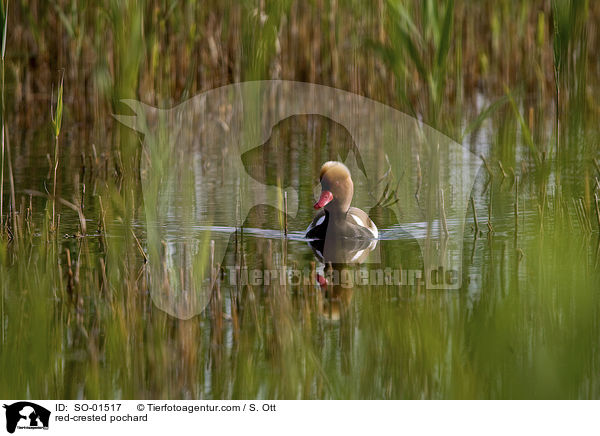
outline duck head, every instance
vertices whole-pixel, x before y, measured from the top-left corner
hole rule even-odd
[[[322,189],[319,200],[314,205],[314,209],[320,209],[324,207],[328,212],[335,213],[346,213],[350,207],[354,188],[350,173],[347,167],[340,162],[334,161],[328,161],[321,167],[320,174],[320,181]]]

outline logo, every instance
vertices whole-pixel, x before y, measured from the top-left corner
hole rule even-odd
[[[378,102],[341,90],[315,84],[276,80],[237,83],[204,92],[170,109],[159,109],[134,100],[121,101],[134,113],[113,115],[119,122],[143,135],[140,163],[140,176],[144,200],[148,263],[146,270],[149,288],[154,304],[162,310],[181,319],[188,319],[202,312],[208,304],[231,241],[255,206],[265,205],[292,220],[302,205],[312,210],[313,198],[306,198],[300,203],[300,181],[312,177],[311,167],[302,168],[299,173],[281,174],[274,170],[279,163],[299,158],[296,137],[303,131],[310,140],[319,166],[326,160],[343,161],[355,179],[353,205],[367,211],[370,217],[394,215],[399,223],[377,238],[399,240],[412,235],[419,247],[427,289],[457,289],[461,287],[463,235],[471,191],[483,161],[460,144],[416,119]],[[316,256],[324,265],[327,261],[380,262],[382,257],[368,254],[377,247],[346,241],[346,245],[330,250],[316,246]],[[323,119],[330,120],[335,138],[318,134],[318,124]],[[329,141],[331,145],[326,154],[321,147]]]
[[[6,428],[9,433],[14,433],[16,429],[41,429],[48,430],[49,422],[51,412],[45,408],[34,403],[24,401],[2,406],[6,409]]]

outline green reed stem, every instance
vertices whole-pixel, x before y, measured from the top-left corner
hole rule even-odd
[[[53,183],[52,215],[52,231],[56,230],[55,229],[56,201],[57,172],[59,164],[59,138],[62,121],[63,107],[63,85],[64,75],[59,86],[56,107],[56,111],[54,112],[51,105],[51,112],[53,131],[55,138],[54,172]]]
[[[4,58],[2,58],[1,65],[1,78],[2,82],[1,87],[1,98],[2,102],[1,115],[1,131],[0,136],[1,146],[0,181],[0,234],[2,233],[3,223],[3,195],[4,173],[4,160],[5,152],[4,129],[4,76]]]
[[[473,213],[473,217],[475,228],[475,235],[476,237],[479,233],[480,229],[477,216],[474,200],[474,199],[471,195],[471,204]]]
[[[59,145],[58,136],[56,136],[55,139],[54,169],[53,182],[53,190],[52,221],[52,230],[56,229],[55,228],[56,201],[56,191],[57,177],[57,173],[59,162],[58,158],[59,154]]]
[[[600,208],[599,199],[597,194],[594,194],[595,201],[595,205],[596,215],[598,223],[599,231],[600,229]]]
[[[5,86],[5,62],[6,40],[8,9],[8,0],[5,8],[2,4],[3,23],[2,36],[1,61],[1,107],[0,111],[1,123],[1,129],[0,138],[1,146],[0,181],[0,234],[2,233],[3,225],[3,195],[4,173],[5,140],[5,128],[4,124],[5,116],[5,92],[4,94]]]

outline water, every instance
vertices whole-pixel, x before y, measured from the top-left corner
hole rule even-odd
[[[290,142],[283,153],[272,149],[243,158],[248,174],[264,182],[298,190],[298,213],[288,219],[288,235],[284,236],[281,210],[264,204],[252,208],[239,226],[190,225],[200,253],[211,250],[199,234],[225,246],[219,277],[205,311],[188,319],[178,319],[157,308],[148,287],[146,212],[140,178],[134,184],[136,204],[120,204],[112,169],[106,172],[102,157],[84,169],[74,148],[62,148],[59,195],[78,205],[83,201],[89,235],[74,237],[80,229],[77,214],[62,206],[57,246],[47,243],[43,229],[46,199],[34,195],[31,200],[36,228],[24,252],[9,245],[2,265],[3,337],[0,365],[4,374],[0,392],[4,397],[61,398],[552,398],[598,397],[599,383],[597,235],[583,232],[569,202],[586,194],[579,177],[561,177],[562,198],[557,193],[555,168],[544,174],[512,166],[520,178],[490,178],[482,168],[473,190],[481,234],[474,236],[472,211],[468,210],[463,237],[460,289],[430,289],[417,277],[400,286],[382,282],[361,284],[357,278],[385,268],[425,273],[422,247],[428,245],[439,251],[443,243],[441,219],[417,220],[395,214],[393,207],[371,207],[377,202],[357,175],[355,204],[368,210],[380,229],[375,260],[356,265],[334,265],[340,273],[340,283],[322,290],[311,274],[327,274],[303,234],[314,214],[312,207],[319,166],[326,160],[339,158],[340,131],[323,119],[317,127],[330,136],[326,146],[312,141],[303,128],[315,121],[303,119],[281,134]],[[24,190],[50,192],[51,178],[45,153],[52,147],[37,144],[15,158],[16,196],[28,207],[29,197]],[[220,185],[216,177],[214,186],[205,186],[206,207],[197,213],[236,216],[236,203],[223,195],[236,186],[231,179]],[[216,175],[225,164],[217,150],[208,148],[196,163]],[[168,243],[185,242],[175,213],[164,222]],[[310,281],[297,283],[274,275],[266,284],[265,271],[281,271],[285,268],[306,274]],[[413,180],[407,175],[393,194],[401,200],[414,197]],[[449,207],[446,223],[452,235],[463,223],[463,218]],[[382,155],[375,151],[361,153],[365,165],[382,165]],[[470,146],[475,154],[488,153],[489,137]],[[132,212],[132,229],[140,243],[140,251],[126,223],[126,208]],[[348,163],[354,175],[361,173],[351,151]],[[515,185],[519,183],[519,213],[515,220]],[[244,271],[259,271],[261,277],[241,279]],[[56,248],[59,266],[43,250]]]

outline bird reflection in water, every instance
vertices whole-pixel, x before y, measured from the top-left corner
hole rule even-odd
[[[317,274],[317,280],[323,292],[324,299],[320,305],[321,313],[326,319],[337,320],[348,307],[352,297],[352,287],[347,280],[343,280],[342,275],[352,274],[352,268],[364,262],[377,246],[378,228],[364,211],[350,206],[355,188],[348,168],[340,162],[330,161],[322,165],[319,178],[322,190],[319,198],[314,205],[314,209],[322,209],[314,218],[306,232],[309,243],[317,259],[327,267],[327,272]]]

